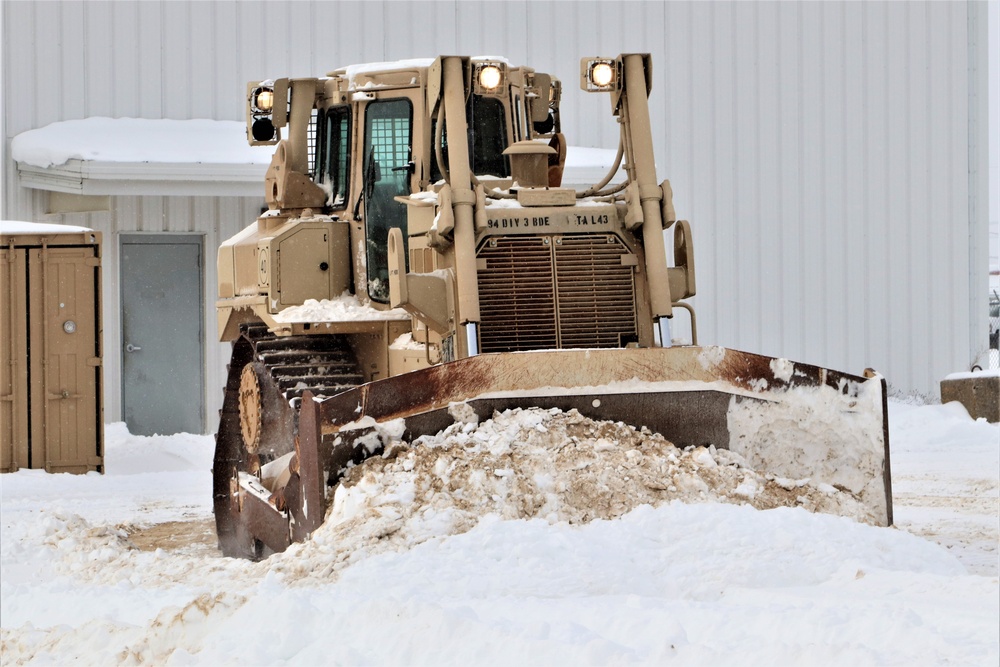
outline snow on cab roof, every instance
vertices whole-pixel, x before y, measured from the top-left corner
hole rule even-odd
[[[425,70],[433,64],[436,58],[416,58],[396,61],[377,62],[356,64],[336,69],[328,74],[328,76],[343,76],[347,79],[350,88],[369,87],[365,85],[359,85],[357,81],[359,77],[397,71],[414,70]],[[473,56],[471,60],[501,62],[510,66],[510,62],[504,56]]]
[[[403,70],[426,69],[434,62],[434,58],[418,58],[405,60],[367,63],[357,64],[339,68],[331,72],[328,76],[344,76],[348,81],[350,89],[357,87],[357,79],[361,76]]]

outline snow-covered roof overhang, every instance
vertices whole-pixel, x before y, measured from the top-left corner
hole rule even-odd
[[[63,121],[17,135],[12,141],[12,156],[16,163],[20,185],[31,188],[72,194],[93,195],[264,196],[264,177],[274,151],[274,146],[248,146],[245,124],[237,121],[189,120],[184,121],[94,117],[81,120]],[[614,161],[614,150],[570,146],[563,181],[567,187],[587,187],[601,179]]]
[[[31,188],[75,194],[98,195],[256,196],[264,198],[264,177],[267,166],[247,165],[180,163],[172,164],[149,162],[132,163],[95,161],[72,159],[59,166],[41,167],[18,162],[18,171],[21,185]]]
[[[172,120],[90,118],[56,123],[17,135],[12,142],[12,156],[17,164],[20,184],[31,188],[75,194],[96,195],[263,196],[265,173],[274,150],[273,146],[252,147],[247,144],[244,123],[235,121],[193,120],[182,121]]]

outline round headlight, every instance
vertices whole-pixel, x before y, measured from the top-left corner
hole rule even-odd
[[[479,82],[482,87],[491,90],[495,89],[500,85],[502,76],[499,68],[493,65],[488,65],[481,68],[479,72]]]
[[[274,95],[273,91],[269,89],[261,89],[256,98],[255,104],[256,108],[263,112],[270,113],[273,107]]]
[[[590,78],[594,85],[601,87],[605,87],[611,84],[613,80],[614,74],[613,70],[610,64],[605,62],[600,62],[592,65],[590,72]]]

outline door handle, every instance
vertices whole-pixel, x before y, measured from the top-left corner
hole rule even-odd
[[[134,352],[141,351],[142,348],[138,346],[135,346],[130,343],[126,344],[125,349],[128,352]]]

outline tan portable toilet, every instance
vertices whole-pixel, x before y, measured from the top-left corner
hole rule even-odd
[[[0,473],[36,467],[52,472],[104,471],[101,285],[101,234],[84,228],[61,225],[0,221]]]

